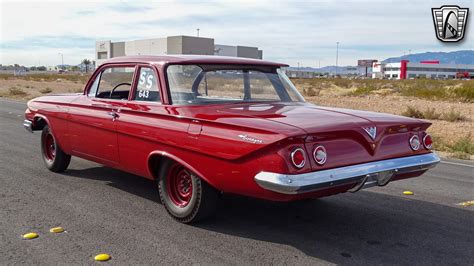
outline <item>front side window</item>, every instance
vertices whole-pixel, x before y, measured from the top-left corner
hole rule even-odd
[[[259,102],[300,102],[305,101],[291,82],[279,68],[262,66],[208,65],[170,65],[167,69],[167,74],[170,91],[173,104],[178,104],[189,105],[194,104],[201,105],[205,104],[222,103]]]
[[[101,72],[96,78],[94,82],[89,91],[89,96],[99,98],[122,99],[128,99],[133,78],[135,67],[108,67]],[[95,88],[96,82],[98,84]]]
[[[160,96],[158,79],[155,73],[151,68],[147,67],[141,67],[138,78],[137,88],[135,94],[135,100],[142,101],[147,101],[160,102]]]

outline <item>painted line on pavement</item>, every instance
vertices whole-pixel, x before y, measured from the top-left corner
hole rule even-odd
[[[441,163],[449,164],[453,165],[462,166],[473,168],[474,168],[474,165],[465,164],[453,162],[445,161],[442,160]]]

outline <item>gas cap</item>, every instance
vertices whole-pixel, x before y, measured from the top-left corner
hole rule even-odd
[[[202,128],[202,124],[200,121],[196,120],[192,120],[189,124],[188,127],[188,131],[187,131],[189,135],[193,137],[197,137],[201,134]]]

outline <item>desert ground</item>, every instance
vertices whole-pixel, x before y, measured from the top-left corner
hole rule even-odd
[[[445,156],[465,159],[474,159],[474,143],[472,138],[474,134],[474,80],[360,80],[338,79],[293,79],[295,85],[308,102],[320,105],[374,111],[414,117],[429,120],[432,124],[429,130],[435,140],[435,150],[442,152]],[[0,97],[8,98],[25,101],[42,95],[60,93],[81,93],[88,79],[88,75],[78,75],[38,74],[14,77],[3,73],[0,77]]]

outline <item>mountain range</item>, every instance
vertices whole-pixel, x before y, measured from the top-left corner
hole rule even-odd
[[[461,51],[445,52],[429,52],[405,55],[403,56],[387,58],[382,62],[389,63],[396,62],[400,62],[400,60],[408,60],[411,62],[418,62],[428,60],[436,60],[443,64],[474,64],[474,50],[459,50]]]
[[[432,60],[438,61],[443,64],[474,64],[474,50],[459,50],[461,51],[445,52],[428,52],[412,54],[405,55],[397,57],[391,57],[381,61],[387,63],[395,62],[399,62],[402,60],[408,60],[411,62],[416,62]],[[290,67],[289,70],[295,70],[315,72],[322,73],[336,73],[336,66],[326,66],[321,68],[303,67]],[[342,74],[357,73],[362,74],[363,71],[355,66],[337,66],[337,73]]]

